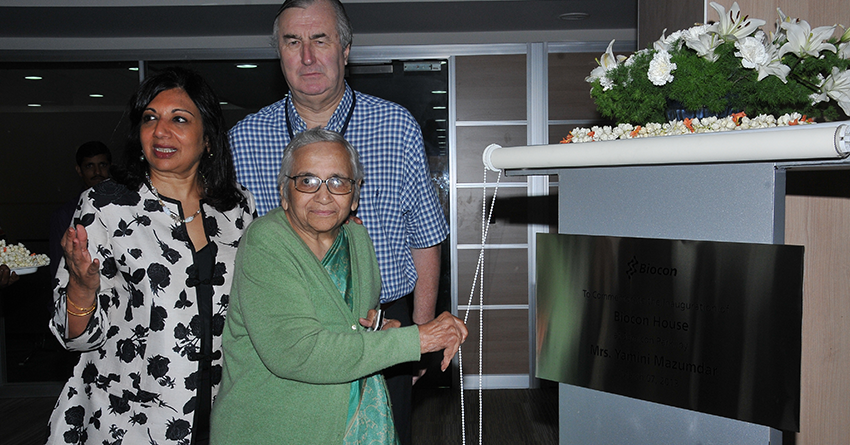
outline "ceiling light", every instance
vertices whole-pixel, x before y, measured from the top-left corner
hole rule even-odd
[[[29,107],[41,107],[41,104],[32,103],[27,105]]]
[[[102,98],[105,97],[101,94],[89,94],[89,97],[94,98]]]
[[[139,68],[137,67],[129,67],[131,68],[127,68],[131,71],[139,71]]]
[[[242,69],[250,69],[257,68],[257,65],[255,64],[237,64],[236,67]]]
[[[433,94],[447,94],[447,91],[437,90],[435,90],[430,92]]]
[[[42,80],[42,77],[40,76],[25,76],[25,79],[28,80]]]
[[[566,21],[574,21],[581,20],[585,19],[589,17],[589,13],[579,12],[572,12],[570,13],[566,13],[559,15],[559,19]]]

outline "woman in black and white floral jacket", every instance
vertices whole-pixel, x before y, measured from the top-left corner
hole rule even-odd
[[[144,81],[129,103],[131,128],[122,168],[113,177],[82,193],[72,226],[63,237],[64,258],[57,274],[54,293],[55,311],[49,327],[68,350],[84,351],[51,416],[49,443],[195,444],[208,442],[209,411],[221,378],[221,335],[228,304],[235,253],[242,234],[256,214],[253,196],[236,182],[221,109],[215,94],[197,73],[173,67]]]

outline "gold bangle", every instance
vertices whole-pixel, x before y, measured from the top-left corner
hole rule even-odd
[[[79,317],[82,317],[87,316],[95,311],[96,307],[94,306],[89,309],[83,312],[79,313],[71,311],[67,306],[66,308],[66,312],[71,315]]]
[[[77,310],[85,312],[88,311],[88,314],[89,313],[95,309],[96,305],[96,298],[93,305],[89,307],[84,308],[77,305],[72,302],[70,298],[66,297],[66,301]]]

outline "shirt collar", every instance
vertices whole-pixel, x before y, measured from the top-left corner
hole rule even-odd
[[[340,132],[344,124],[353,100],[354,92],[345,81],[345,90],[343,96],[325,128],[333,131]],[[286,103],[287,111],[287,116],[292,118],[291,126],[295,135],[307,129],[306,124],[298,113],[291,98],[290,94]]]

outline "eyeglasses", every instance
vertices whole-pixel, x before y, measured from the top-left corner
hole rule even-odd
[[[323,180],[313,175],[286,176],[293,181],[296,190],[303,193],[316,193],[323,183],[327,186],[329,193],[336,195],[345,195],[352,192],[355,181],[352,179],[335,176]]]

